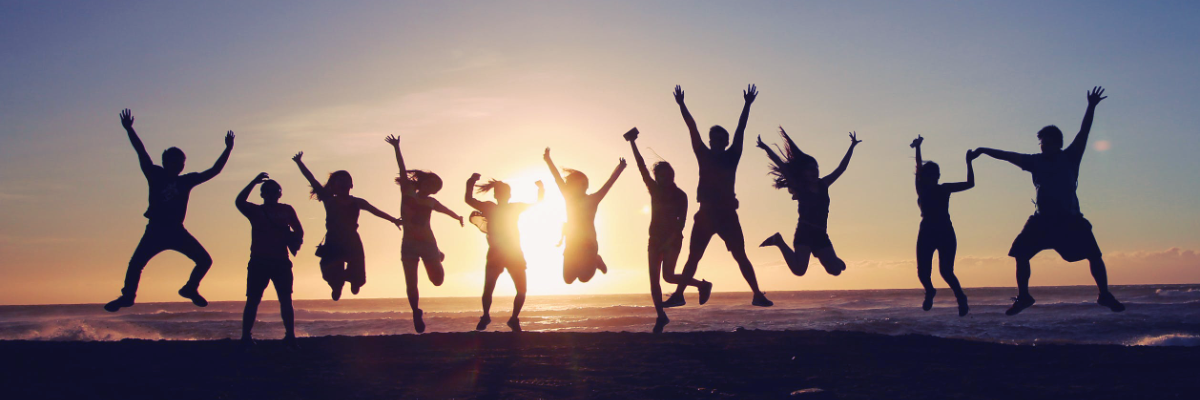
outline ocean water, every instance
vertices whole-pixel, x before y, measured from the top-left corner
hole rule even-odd
[[[893,335],[917,334],[1024,345],[1052,343],[1073,343],[1164,346],[1200,346],[1200,285],[1114,286],[1113,293],[1129,307],[1124,313],[1115,313],[1095,304],[1095,287],[1039,287],[1032,290],[1039,303],[1014,318],[1003,314],[1016,290],[1011,288],[967,288],[972,310],[969,316],[958,318],[953,296],[948,289],[940,290],[933,311],[921,311],[922,290],[805,291],[768,293],[776,306],[769,308],[750,307],[750,293],[714,293],[707,305],[699,306],[694,292],[689,295],[687,306],[667,310],[671,320],[666,332],[731,331],[736,329],[853,331]],[[103,311],[100,304],[66,305],[0,306],[0,340],[110,341],[130,338],[164,340],[207,340],[239,337],[243,302],[214,302],[202,309],[187,303],[144,303],[114,314]],[[531,296],[520,316],[524,330],[549,332],[650,331],[656,318],[648,294],[632,295]],[[413,334],[411,315],[406,299],[348,299],[335,302],[328,300],[300,300],[295,302],[297,336],[348,336]],[[479,298],[422,298],[428,332],[472,331],[480,315]],[[276,301],[263,301],[259,311],[254,337],[262,339],[281,338],[283,330]],[[491,331],[503,331],[511,310],[511,297],[497,297],[493,303]]]

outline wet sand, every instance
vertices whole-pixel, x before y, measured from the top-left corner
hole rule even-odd
[[[641,333],[442,333],[398,336],[300,338],[300,351],[287,351],[278,340],[260,340],[253,351],[243,352],[235,341],[0,342],[0,357],[4,365],[0,380],[4,399],[54,398],[191,399],[598,398],[691,398],[714,399],[757,398],[922,399],[1076,399],[1194,398],[1200,386],[1200,347],[1137,347],[1086,345],[1017,346],[919,336],[887,336],[848,332],[799,331],[785,332],[748,331],[653,334]],[[824,396],[791,396],[796,390],[822,388]]]

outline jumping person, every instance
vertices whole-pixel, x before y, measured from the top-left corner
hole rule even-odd
[[[1074,262],[1087,259],[1099,290],[1097,303],[1116,312],[1124,311],[1125,307],[1109,292],[1105,265],[1090,223],[1081,213],[1077,193],[1079,168],[1087,143],[1097,103],[1106,98],[1103,88],[1097,86],[1087,93],[1088,104],[1080,130],[1068,147],[1063,149],[1063,133],[1054,124],[1043,128],[1036,134],[1040,141],[1041,154],[1022,154],[988,148],[978,148],[977,152],[1011,163],[1031,173],[1036,192],[1036,210],[1012,244],[1008,255],[1016,259],[1018,295],[1005,315],[1015,315],[1036,302],[1030,294],[1028,286],[1031,273],[1030,259],[1042,250],[1054,248],[1065,261]]]
[[[400,215],[403,222],[403,238],[401,248],[401,259],[405,276],[407,296],[413,315],[414,328],[418,334],[424,332],[423,312],[419,307],[418,272],[418,263],[423,261],[429,279],[437,287],[443,283],[445,274],[442,263],[444,255],[439,249],[430,225],[431,211],[437,211],[457,220],[463,226],[463,218],[431,197],[442,188],[443,183],[440,177],[432,172],[406,169],[399,145],[399,138],[389,135],[384,141],[393,146],[400,175],[395,180],[401,189],[402,199]]]
[[[950,194],[974,188],[973,160],[980,154],[969,150],[966,155],[967,173],[967,182],[939,183],[940,175],[940,166],[932,161],[923,161],[921,154],[922,137],[918,136],[910,145],[916,152],[916,163],[915,184],[922,220],[920,224],[916,248],[918,277],[925,290],[925,297],[921,308],[926,311],[931,310],[936,292],[931,281],[933,252],[939,252],[939,272],[954,293],[958,304],[958,314],[965,317],[969,310],[967,298],[954,272],[954,264],[957,246],[955,231],[948,213]]]
[[[651,217],[648,248],[650,287],[653,302],[657,315],[654,332],[659,334],[670,321],[664,310],[659,276],[661,271],[662,279],[672,284],[697,287],[702,298],[708,298],[711,292],[712,283],[676,274],[675,269],[682,246],[684,228],[686,223],[688,204],[687,194],[675,184],[674,178],[675,173],[671,165],[665,161],[657,162],[653,167],[654,176],[652,176],[637,146],[636,141],[639,131],[635,128],[625,134],[624,138],[630,143],[638,169],[651,197]]]
[[[512,315],[506,324],[515,332],[521,331],[519,315],[526,296],[526,261],[521,247],[518,221],[521,213],[528,209],[533,204],[519,203],[510,203],[511,188],[508,184],[494,179],[476,187],[481,174],[475,173],[467,180],[465,202],[478,211],[472,215],[472,222],[476,223],[476,215],[480,216],[487,221],[479,224],[480,229],[486,234],[489,246],[485,267],[485,283],[482,298],[483,313],[475,330],[484,331],[490,322],[490,311],[492,296],[498,278],[506,269],[512,279],[517,293],[514,299]],[[496,202],[487,202],[476,200],[472,193],[476,188],[480,194],[493,190]],[[537,181],[538,192],[537,203],[544,199],[544,188],[541,181]]]
[[[626,166],[625,160],[621,158],[618,165],[603,186],[595,193],[587,194],[588,177],[580,171],[569,169],[564,169],[567,174],[565,180],[559,173],[550,156],[550,148],[545,148],[544,158],[564,198],[567,211],[567,219],[563,232],[565,241],[563,273],[564,280],[568,285],[577,279],[581,282],[588,282],[598,269],[601,273],[607,273],[607,267],[598,252],[597,234],[595,227],[595,218],[599,203],[604,198]]]
[[[763,149],[772,163],[771,168],[776,188],[786,188],[798,204],[798,221],[793,241],[793,248],[789,248],[779,232],[764,240],[760,247],[775,246],[779,248],[790,270],[797,276],[803,276],[807,271],[811,256],[816,256],[829,275],[837,276],[846,269],[845,262],[838,257],[828,235],[827,227],[830,201],[828,189],[846,170],[852,157],[854,149],[861,141],[857,139],[855,131],[850,133],[851,144],[840,164],[833,172],[823,178],[819,178],[819,166],[816,159],[802,152],[781,127],[780,133],[787,145],[782,158],[758,138],[757,147]]]
[[[737,212],[739,204],[734,191],[736,171],[743,149],[744,134],[751,106],[757,95],[756,86],[751,85],[743,92],[745,103],[731,144],[727,130],[716,124],[709,131],[709,147],[705,146],[696,125],[684,102],[684,92],[678,84],[673,94],[688,128],[692,147],[699,165],[699,182],[697,190],[697,201],[700,205],[694,219],[689,248],[689,255],[682,272],[685,282],[693,279],[699,263],[713,235],[719,235],[736,261],[743,276],[753,293],[752,306],[768,307],[774,305],[759,289],[754,270],[745,252],[744,237]],[[667,308],[685,305],[683,294],[688,285],[679,285],[674,293],[662,306]],[[700,305],[709,299],[701,292]]]
[[[103,306],[106,311],[114,312],[134,304],[142,271],[152,257],[165,250],[174,250],[183,254],[193,261],[195,265],[186,284],[178,291],[179,295],[190,300],[195,306],[204,307],[209,303],[198,293],[198,286],[212,264],[212,260],[206,249],[183,227],[191,189],[219,174],[228,160],[234,144],[235,133],[228,131],[225,136],[225,149],[211,168],[202,172],[182,174],[186,158],[183,151],[175,147],[168,148],[162,154],[162,166],[155,165],[133,127],[134,119],[129,109],[124,109],[120,114],[120,120],[137,154],[140,166],[149,186],[148,208],[144,215],[148,220],[146,229],[129,262],[121,296]]]
[[[244,310],[241,341],[245,345],[253,345],[251,334],[258,308],[267,285],[273,283],[276,292],[285,329],[284,344],[290,348],[295,348],[294,313],[291,296],[293,285],[292,263],[288,254],[295,255],[303,241],[303,229],[294,210],[290,205],[278,202],[282,195],[282,188],[276,181],[269,179],[268,174],[264,172],[257,175],[237,196],[235,203],[238,210],[250,221],[252,230],[251,252],[247,270],[247,299]],[[260,205],[249,203],[248,198],[253,188],[261,183],[260,194],[264,202]]]
[[[349,172],[342,170],[331,173],[324,186],[316,179],[302,161],[303,152],[299,152],[293,158],[303,175],[312,187],[311,195],[323,203],[326,213],[326,234],[323,242],[317,249],[323,279],[328,283],[332,290],[331,296],[334,301],[340,300],[345,282],[351,283],[351,294],[357,294],[366,281],[365,270],[365,256],[362,241],[357,231],[359,213],[363,210],[390,222],[398,227],[402,227],[402,220],[395,218],[373,206],[364,199],[354,197],[349,193],[354,183]]]

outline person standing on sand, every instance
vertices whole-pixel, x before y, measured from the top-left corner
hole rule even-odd
[[[1031,173],[1036,191],[1036,210],[1012,244],[1008,255],[1016,259],[1018,295],[1005,315],[1015,315],[1034,304],[1036,300],[1030,295],[1028,286],[1031,273],[1030,259],[1042,250],[1053,249],[1066,261],[1071,262],[1087,259],[1099,290],[1097,303],[1116,312],[1124,311],[1125,307],[1109,292],[1105,265],[1090,223],[1081,212],[1077,195],[1079,169],[1093,121],[1095,108],[1105,97],[1103,88],[1097,86],[1087,93],[1088,104],[1080,130],[1066,150],[1062,148],[1064,141],[1062,131],[1052,124],[1043,128],[1036,134],[1040,141],[1041,154],[1022,154],[988,148],[978,148],[976,152],[1009,162]]]
[[[476,328],[477,331],[485,330],[490,322],[490,310],[494,288],[500,274],[507,270],[513,281],[517,293],[514,299],[512,315],[506,324],[515,332],[521,331],[519,315],[526,296],[526,262],[521,248],[518,221],[521,213],[528,209],[532,204],[509,202],[511,195],[511,188],[508,184],[494,179],[482,185],[475,186],[481,176],[477,172],[467,180],[465,202],[477,210],[471,214],[471,221],[479,227],[482,232],[486,234],[489,246],[485,267],[485,283],[482,298],[483,313]],[[476,200],[471,192],[477,189],[479,193],[493,191],[496,202],[487,202]],[[544,199],[544,188],[540,180],[534,183],[538,189],[537,203]]]
[[[757,146],[765,151],[770,160],[776,188],[786,188],[798,204],[799,217],[793,241],[793,248],[789,248],[779,232],[766,239],[759,247],[777,246],[781,252],[790,270],[797,276],[803,276],[808,269],[810,256],[816,256],[828,273],[837,276],[846,269],[845,263],[837,256],[827,232],[830,199],[828,189],[847,169],[855,147],[862,141],[857,139],[855,131],[850,133],[851,144],[839,166],[827,176],[819,178],[819,165],[815,159],[801,151],[781,127],[780,133],[787,145],[782,158],[758,138]]]
[[[365,210],[374,215],[390,222],[400,228],[403,222],[378,209],[365,200],[350,195],[350,190],[353,186],[352,176],[345,170],[332,172],[323,186],[311,173],[302,160],[303,152],[299,152],[293,158],[303,175],[312,187],[311,195],[322,202],[326,213],[326,234],[322,244],[317,246],[317,255],[320,259],[320,266],[323,278],[332,289],[331,297],[335,301],[340,299],[345,283],[350,282],[352,294],[357,294],[366,281],[365,272],[365,254],[362,242],[357,230],[360,211]]]
[[[174,250],[183,254],[193,261],[195,265],[186,284],[178,291],[179,295],[190,300],[195,306],[204,307],[209,303],[198,293],[198,286],[212,264],[212,259],[206,250],[184,227],[184,222],[191,190],[219,174],[227,162],[233,148],[235,135],[232,130],[225,134],[225,149],[211,168],[202,172],[182,174],[186,157],[183,151],[175,147],[167,148],[162,155],[162,166],[155,165],[133,127],[134,119],[129,109],[124,109],[120,114],[120,120],[138,157],[140,167],[149,185],[148,207],[144,215],[149,220],[146,229],[129,262],[121,296],[103,306],[106,311],[115,312],[122,308],[134,305],[142,271],[154,255],[166,250]]]
[[[418,263],[423,261],[430,281],[436,286],[440,286],[444,280],[444,271],[442,263],[445,257],[438,247],[430,225],[432,211],[437,211],[457,220],[463,226],[463,218],[431,197],[442,188],[443,183],[440,177],[432,172],[406,169],[399,143],[399,138],[390,134],[384,141],[393,147],[400,175],[395,180],[401,189],[402,196],[401,215],[404,230],[401,248],[401,259],[405,277],[407,296],[413,315],[414,328],[417,333],[423,333],[425,329],[423,318],[423,311],[419,308]]]
[[[929,311],[932,307],[936,290],[933,286],[931,278],[933,252],[939,252],[939,272],[953,292],[957,300],[959,316],[966,316],[969,310],[967,298],[954,272],[954,265],[957,246],[956,234],[948,213],[950,194],[957,192],[964,191],[974,187],[975,182],[972,162],[980,153],[968,150],[966,155],[967,173],[967,181],[954,183],[938,183],[940,176],[940,166],[932,161],[924,162],[921,155],[922,137],[918,136],[910,145],[916,152],[916,163],[915,184],[922,220],[920,224],[916,248],[918,277],[925,290],[925,298],[922,305],[922,310]]]
[[[567,217],[563,234],[565,239],[563,277],[566,284],[571,284],[577,279],[581,282],[588,282],[596,272],[607,273],[607,267],[598,252],[598,244],[595,226],[595,218],[599,203],[607,194],[626,166],[625,160],[621,158],[618,165],[603,186],[594,194],[587,194],[588,177],[580,171],[569,169],[563,169],[568,174],[565,180],[559,173],[550,155],[550,148],[545,148],[544,158],[566,203]]]
[[[635,142],[639,133],[635,127],[623,136],[630,143],[638,169],[651,197],[651,217],[648,248],[649,270],[651,293],[657,316],[653,332],[660,334],[669,321],[663,306],[662,292],[659,277],[661,271],[662,279],[672,284],[697,287],[703,297],[707,298],[711,291],[712,284],[703,280],[687,279],[675,273],[675,269],[682,246],[683,236],[687,216],[688,200],[686,193],[676,185],[674,179],[675,171],[667,161],[657,162],[653,168],[653,178]]]
[[[744,237],[737,212],[738,204],[734,189],[737,169],[743,149],[744,134],[751,105],[758,94],[755,85],[750,85],[744,93],[744,105],[731,145],[728,132],[718,124],[711,127],[709,133],[709,147],[705,146],[698,130],[696,123],[685,105],[683,89],[677,85],[673,94],[688,128],[692,147],[699,165],[699,181],[696,200],[701,204],[695,216],[689,247],[689,255],[682,273],[686,282],[693,279],[699,263],[713,235],[719,235],[735,259],[744,278],[753,292],[752,306],[769,307],[774,304],[759,289],[754,269],[745,252]],[[686,304],[683,295],[687,285],[678,285],[673,295],[664,303],[663,307],[676,307]],[[712,286],[706,291],[701,291],[700,304],[706,303]]]
[[[294,327],[294,313],[291,296],[293,285],[292,264],[288,253],[295,255],[303,241],[303,229],[294,210],[290,205],[278,202],[282,195],[282,188],[276,181],[269,179],[268,174],[264,172],[257,175],[237,196],[235,203],[238,210],[250,221],[252,230],[251,253],[247,271],[247,299],[244,310],[241,341],[246,347],[253,344],[251,332],[256,318],[257,310],[267,285],[273,283],[276,292],[285,329],[284,344],[290,348],[297,348]],[[260,194],[264,202],[260,205],[249,203],[248,198],[253,188],[262,183]]]

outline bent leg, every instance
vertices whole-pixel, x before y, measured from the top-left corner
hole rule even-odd
[[[1096,282],[1098,288],[1101,294],[1109,293],[1106,267],[1102,257],[1094,257],[1088,259],[1090,266],[1090,271]]]
[[[832,245],[821,249],[814,250],[813,254],[821,263],[827,271],[843,271],[847,268],[845,262],[838,257],[833,246]]]
[[[799,244],[797,239],[794,243],[795,249],[789,248],[786,243],[779,241],[776,244],[780,250],[786,264],[793,274],[797,276],[803,276],[806,272],[810,262],[811,249],[808,246]]]
[[[165,249],[148,229],[139,242],[129,262],[122,290],[122,296],[132,298],[136,296],[142,271],[148,263],[150,259]]]
[[[917,267],[918,279],[925,290],[927,294],[935,291],[931,278],[932,270],[932,260],[935,248],[927,245],[920,240],[918,240],[916,261],[917,259]]]
[[[1019,294],[1019,297],[1031,297],[1029,293],[1029,283],[1031,275],[1031,266],[1029,258],[1020,258],[1016,260],[1016,276]]]
[[[443,257],[440,253],[435,260],[434,257],[422,257],[421,261],[423,262],[427,275],[434,286],[441,286],[444,281],[445,274],[441,258]]]
[[[179,240],[172,248],[183,254],[196,263],[184,288],[198,289],[200,282],[209,270],[212,265],[213,261],[209,254],[199,242],[189,233],[184,231]]]
[[[957,299],[961,299],[966,297],[957,278],[954,272],[954,268],[957,246],[956,238],[951,237],[948,241],[938,248],[939,258],[939,272],[941,276],[952,290]]]
[[[715,232],[702,226],[698,221],[693,227],[692,234],[689,245],[689,256],[685,263],[682,272],[682,281],[685,282],[693,281],[698,268],[698,264],[711,240]],[[682,283],[677,285],[676,289],[672,297],[682,297],[687,285]]]

